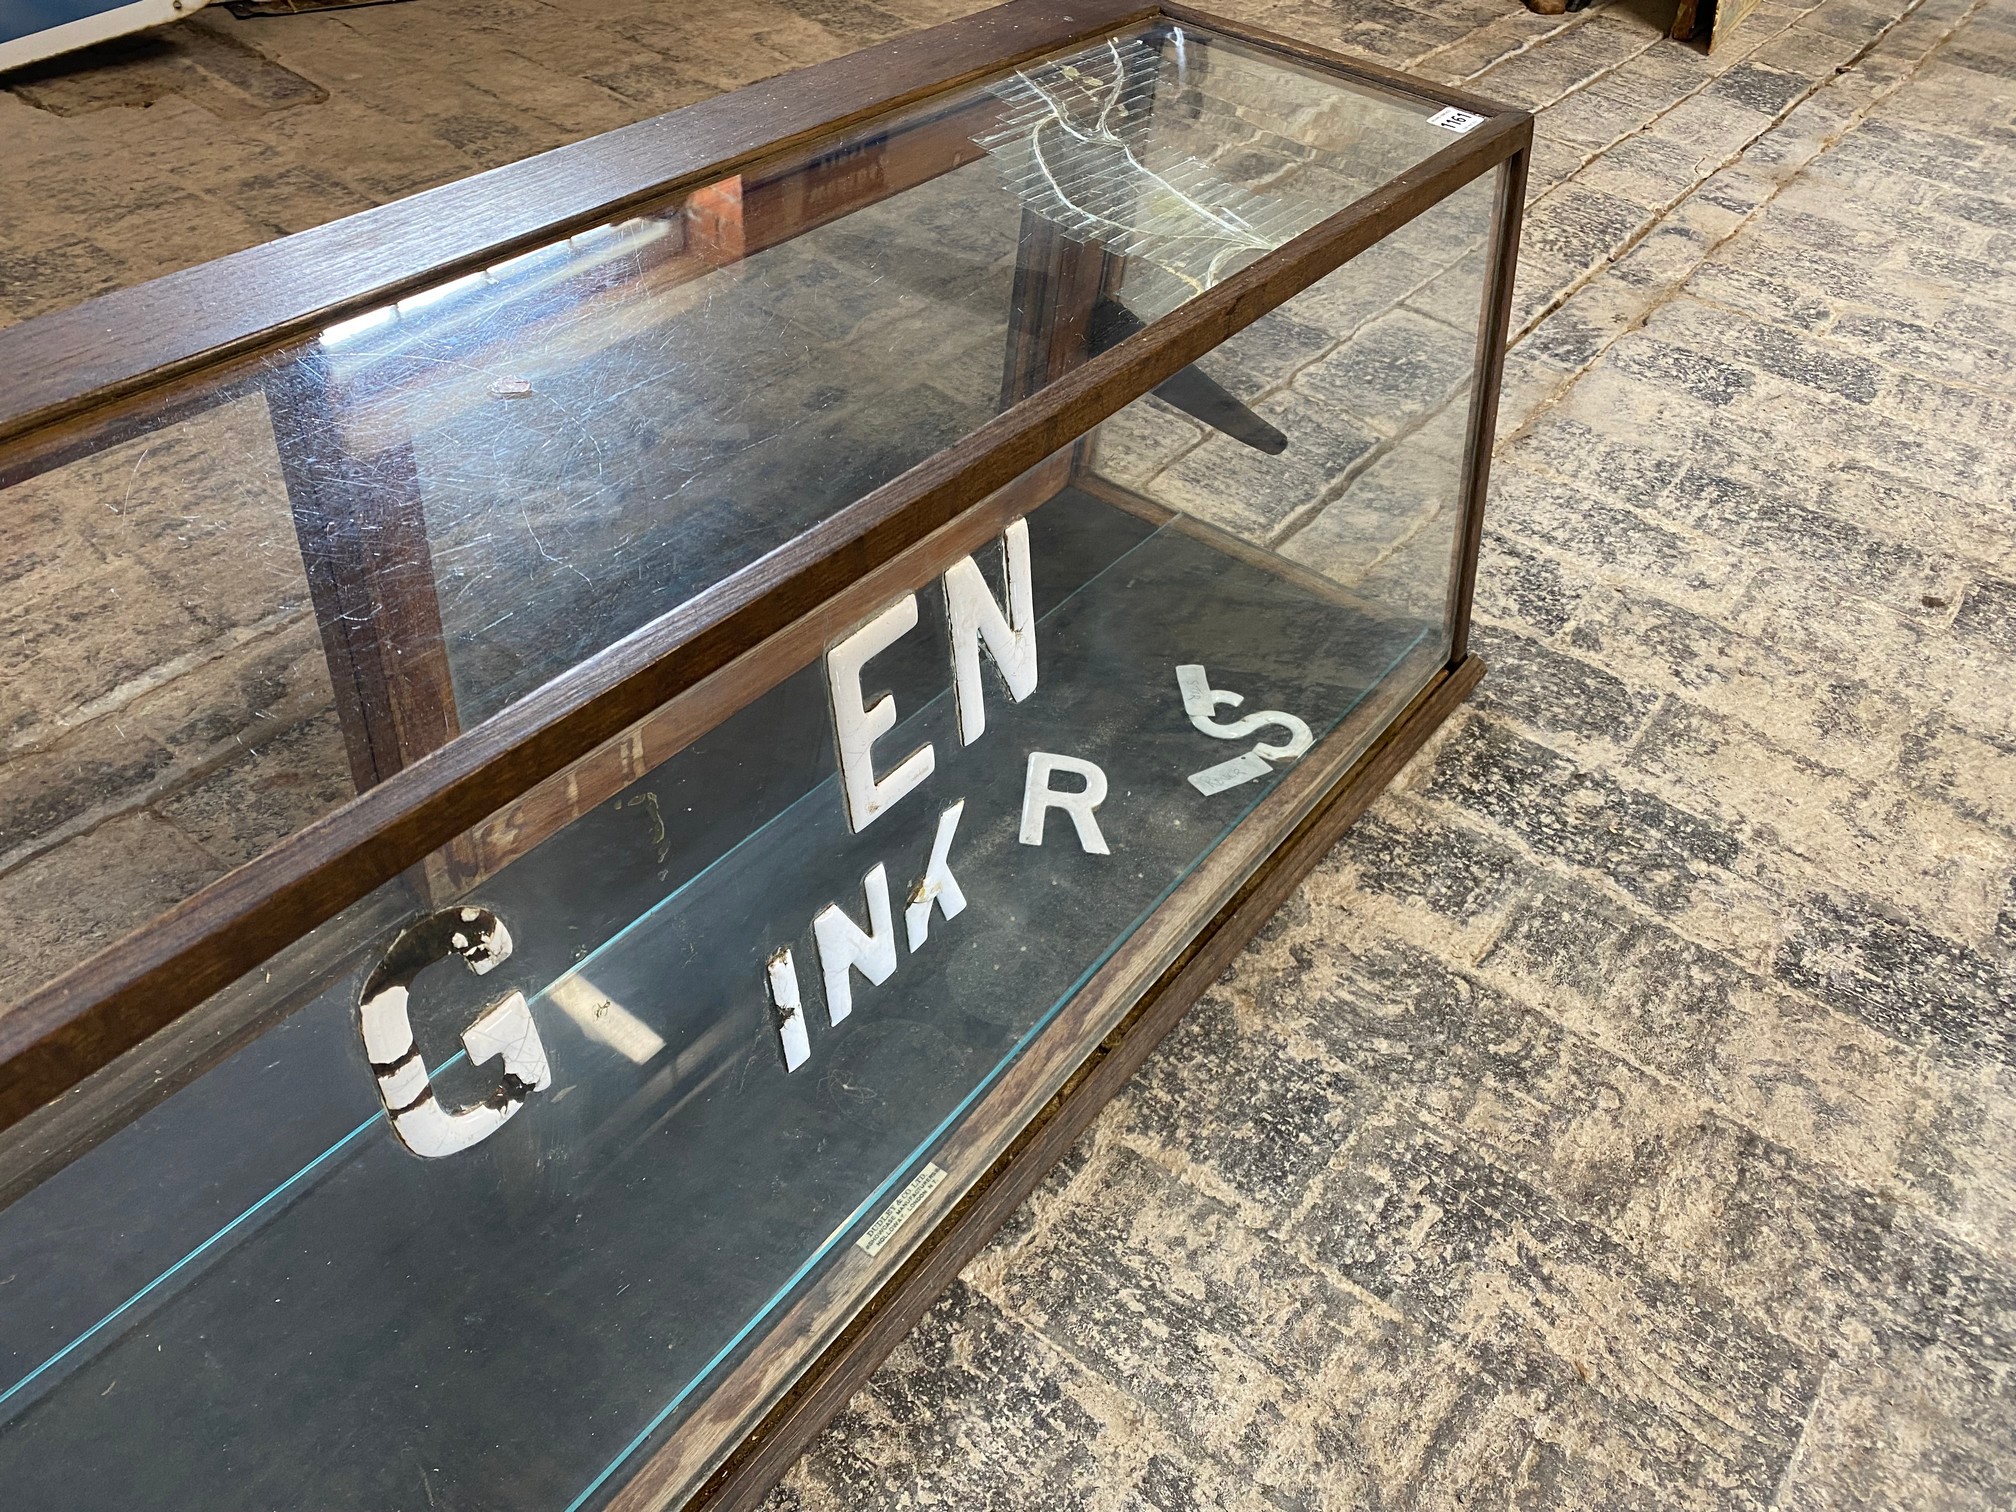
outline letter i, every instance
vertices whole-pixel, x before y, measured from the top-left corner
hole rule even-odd
[[[787,1072],[794,1071],[809,1058],[809,1043],[798,979],[791,950],[787,947],[770,957],[767,968],[769,992]]]

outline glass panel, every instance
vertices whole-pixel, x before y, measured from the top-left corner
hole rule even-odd
[[[1010,403],[1455,139],[1423,101],[1342,81],[1200,30],[1157,25],[927,102],[853,133],[344,321],[297,347],[233,368],[193,394],[136,402],[81,447],[10,463],[0,501],[8,598],[0,617],[0,961],[14,998],[313,819],[953,441]]]
[[[1099,479],[1307,567],[1394,623],[1444,627],[1452,613],[1450,568],[1459,543],[1467,430],[1478,361],[1497,174],[1474,181],[1207,355],[1194,369],[1250,414],[1260,432],[1242,440],[1236,424],[1218,428],[1223,404],[1186,374],[1137,401],[1100,429],[1090,468]]]

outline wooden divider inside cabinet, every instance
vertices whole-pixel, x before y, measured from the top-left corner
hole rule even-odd
[[[312,346],[268,383],[267,394],[301,556],[319,625],[354,780],[362,792],[460,733],[414,455],[403,435],[372,451],[359,450],[347,432],[344,395],[325,354]]]
[[[352,421],[345,389],[324,349],[311,345],[267,382],[267,394],[289,503],[356,791],[364,791],[455,738],[461,731],[415,454],[409,436],[394,433],[365,443]],[[441,903],[454,896],[451,864],[440,855],[415,867],[408,880],[426,902]]]
[[[757,162],[742,172],[743,218],[749,251],[776,244],[929,181],[985,156],[975,141],[997,119],[1000,106],[990,97],[896,124],[884,135],[835,147],[818,143]]]
[[[1086,360],[1090,317],[1106,278],[1110,255],[1100,246],[1066,237],[1049,219],[1025,209],[1022,214],[1000,405],[1004,410]]]

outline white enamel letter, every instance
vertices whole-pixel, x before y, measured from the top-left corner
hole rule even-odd
[[[943,578],[954,670],[955,696],[961,744],[972,744],[985,730],[984,693],[980,669],[980,646],[983,639],[1013,702],[1023,701],[1035,690],[1038,680],[1035,620],[1027,522],[1018,519],[1009,526],[1003,538],[1008,610],[1004,616],[975,561],[969,556],[955,563]]]
[[[851,830],[857,833],[932,774],[936,760],[929,742],[906,756],[888,776],[877,781],[871,752],[875,741],[895,726],[898,717],[894,697],[885,693],[871,708],[864,708],[860,677],[865,663],[917,625],[919,613],[915,595],[911,593],[829,649],[826,656],[829,688],[843,796]]]
[[[415,1155],[440,1159],[480,1143],[513,1117],[528,1096],[551,1085],[551,1067],[525,995],[515,990],[484,1010],[461,1036],[471,1063],[479,1065],[501,1057],[505,1083],[483,1101],[451,1113],[436,1098],[429,1073],[413,1037],[409,1012],[409,985],[420,970],[433,961],[457,954],[474,974],[483,975],[511,954],[512,941],[503,923],[488,909],[464,907],[430,913],[403,931],[365,983],[359,1004],[359,1028],[387,1115],[398,1137]]]
[[[809,1042],[802,1007],[799,983],[792,952],[788,947],[775,953],[767,962],[767,976],[770,995],[787,1072],[794,1071],[809,1058]]]
[[[1259,743],[1253,748],[1256,753],[1271,760],[1289,760],[1306,752],[1313,743],[1313,734],[1307,723],[1299,717],[1279,710],[1263,710],[1248,714],[1231,723],[1220,723],[1214,716],[1219,705],[1237,706],[1244,702],[1242,694],[1211,688],[1204,666],[1188,664],[1176,667],[1179,690],[1189,719],[1197,730],[1216,739],[1237,739],[1271,726],[1287,731],[1288,739],[1278,744]]]
[[[852,1013],[850,971],[857,968],[874,984],[881,984],[894,972],[897,963],[896,940],[885,867],[879,863],[864,876],[863,887],[871,929],[865,934],[837,904],[829,904],[816,915],[813,923],[830,1023],[836,1025]]]
[[[905,913],[907,947],[913,954],[927,941],[930,916],[935,904],[949,921],[966,908],[966,897],[949,867],[949,848],[963,810],[963,799],[942,811],[925,874],[910,893]]]
[[[1108,781],[1099,766],[1080,758],[1032,751],[1028,758],[1019,842],[1034,846],[1042,845],[1046,813],[1052,807],[1064,810],[1072,819],[1083,851],[1101,855],[1111,854],[1093,814],[1108,793]],[[1050,785],[1051,774],[1061,771],[1084,777],[1085,789],[1074,792],[1053,790]]]

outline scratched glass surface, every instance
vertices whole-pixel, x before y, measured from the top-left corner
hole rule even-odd
[[[1036,676],[1021,692],[985,666],[983,728],[966,740],[944,590],[917,594],[917,622],[866,663],[861,700],[887,689],[898,721],[873,747],[881,778],[928,743],[933,771],[858,832],[848,827],[830,677],[811,665],[667,760],[649,720],[566,774],[563,802],[529,796],[254,972],[119,1076],[144,1084],[230,1025],[257,1037],[63,1167],[45,1171],[0,1139],[0,1260],[0,1482],[52,1512],[136,1503],[164,1509],[375,1507],[602,1509],[648,1461],[665,1496],[689,1490],[943,1214],[1133,1000],[1083,991],[1118,960],[1150,981],[1182,943],[1157,906],[1208,876],[1188,916],[1206,916],[1298,815],[1241,825],[1328,738],[1348,761],[1443,664],[1494,176],[1459,193],[1122,412],[1030,480],[1027,555]],[[455,929],[508,931],[509,949],[480,976],[449,954],[412,977],[406,1015],[436,1103],[467,1114],[521,1077],[513,1113],[467,1149],[426,1159],[388,1109],[410,1106],[359,1030],[392,940],[444,907]],[[1107,792],[1082,827],[1070,801],[1044,806],[1028,839],[1032,751],[1093,764]],[[1014,615],[1013,538],[974,553],[984,591]],[[514,990],[534,1033],[481,1042],[471,1029]],[[819,923],[836,909],[871,942],[835,987],[826,965],[853,937]],[[1068,800],[1084,780],[1068,768],[1043,780]]]
[[[945,446],[1033,389],[1455,139],[1420,101],[1345,82],[1196,29],[1156,26],[927,101],[798,157],[739,175],[357,316],[165,410],[139,400],[110,437],[0,491],[0,732],[0,964],[13,999],[344,801]],[[1092,320],[1057,314],[1096,293]]]

